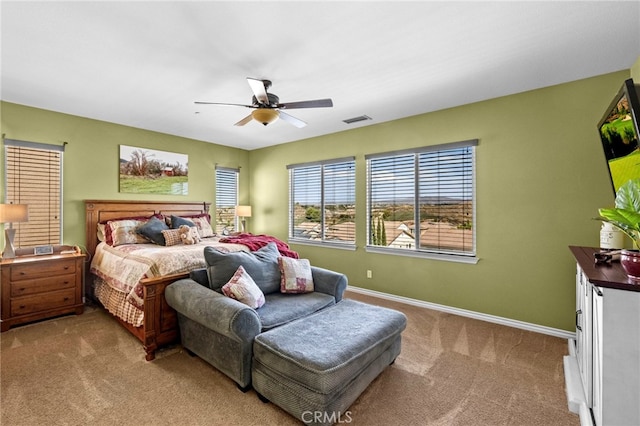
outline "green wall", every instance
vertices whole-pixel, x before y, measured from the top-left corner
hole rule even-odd
[[[255,208],[251,226],[254,232],[268,232],[282,238],[287,238],[288,177],[286,164],[356,155],[357,250],[353,251],[300,245],[292,246],[314,264],[344,272],[354,286],[566,330],[575,329],[575,265],[568,245],[598,245],[600,223],[593,220],[599,207],[613,204],[613,195],[596,127],[598,120],[630,71],[624,71],[574,82],[302,141],[251,151],[251,203]],[[474,265],[366,252],[366,197],[365,154],[465,140],[479,138],[477,151],[477,251],[480,261]],[[372,270],[372,279],[365,278],[367,269]]]
[[[639,57],[631,68],[630,72],[631,76],[636,84],[640,84],[640,57]]]
[[[3,102],[1,106],[1,131],[5,138],[61,145],[66,142],[64,157],[63,184],[64,215],[63,243],[73,245],[85,245],[85,224],[84,199],[200,201],[215,202],[215,166],[240,167],[240,202],[247,203],[249,198],[249,160],[248,151],[100,121]],[[131,194],[119,192],[119,148],[120,144],[186,154],[189,161],[189,194],[182,196],[161,196],[150,194]],[[4,181],[1,194],[4,201]]]
[[[347,156],[356,156],[357,190],[357,247],[356,251],[298,245],[292,247],[317,265],[344,272],[354,286],[566,330],[574,329],[575,301],[574,279],[575,267],[568,245],[597,245],[600,224],[593,220],[598,208],[613,204],[613,196],[595,125],[624,80],[631,75],[640,80],[640,64],[629,70],[413,117],[253,151],[248,151],[2,102],[1,131],[7,138],[57,144],[67,141],[64,170],[64,243],[73,244],[84,243],[84,199],[159,199],[155,196],[118,193],[118,145],[123,144],[189,154],[189,196],[164,196],[168,200],[214,200],[214,164],[241,168],[240,202],[252,204],[254,213],[249,225],[254,233],[268,233],[286,240],[288,220],[288,164]],[[477,154],[477,249],[480,262],[474,265],[365,252],[365,154],[478,138]],[[373,271],[372,279],[366,279],[367,268]]]

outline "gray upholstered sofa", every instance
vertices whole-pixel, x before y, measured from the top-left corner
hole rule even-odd
[[[203,359],[234,380],[244,392],[251,386],[251,369],[254,338],[261,333],[309,315],[340,302],[347,285],[347,277],[343,274],[321,268],[310,266],[315,291],[301,294],[283,294],[280,290],[281,273],[278,263],[279,252],[275,243],[270,243],[256,252],[223,253],[211,248],[205,248],[205,257],[207,268],[191,272],[190,278],[179,280],[169,285],[164,292],[167,303],[177,311],[182,344],[185,348]],[[231,278],[237,270],[239,265],[243,267],[264,294],[264,305],[256,309],[223,294],[221,289]]]

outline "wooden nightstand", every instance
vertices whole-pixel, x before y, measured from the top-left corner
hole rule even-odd
[[[0,332],[8,331],[12,326],[65,314],[74,313],[78,315],[82,314],[84,309],[82,296],[83,288],[83,264],[85,257],[82,253],[17,257],[0,261],[1,281],[1,316]]]

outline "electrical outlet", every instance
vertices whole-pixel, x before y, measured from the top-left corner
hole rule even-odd
[[[370,278],[368,279],[372,278],[372,272],[371,270],[367,270],[366,272],[367,276],[367,278]]]

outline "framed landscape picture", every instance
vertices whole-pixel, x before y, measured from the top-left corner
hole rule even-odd
[[[119,191],[125,193],[144,193],[155,194],[188,195],[188,155],[123,145],[120,145],[119,162]]]

